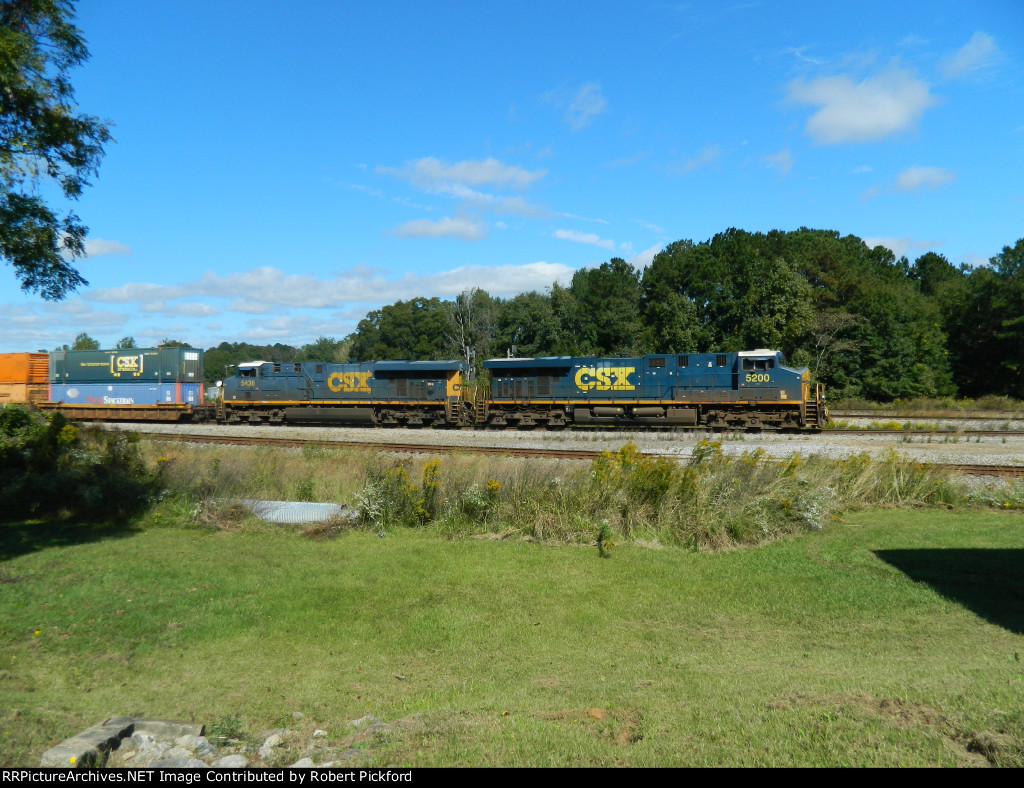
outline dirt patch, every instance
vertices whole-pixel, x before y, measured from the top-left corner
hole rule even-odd
[[[603,739],[609,740],[622,747],[636,743],[643,738],[642,727],[643,718],[641,714],[635,710],[609,709],[593,707],[584,711],[568,710],[539,715],[543,719],[549,719],[579,725],[591,733]]]
[[[1013,767],[1020,768],[1024,763],[1024,745],[1011,735],[992,732],[980,732],[970,736],[964,745],[967,752],[983,757],[991,765],[999,767]]]
[[[336,538],[346,531],[351,530],[354,525],[352,519],[337,516],[333,516],[327,521],[303,527],[300,532],[303,537],[315,540],[324,540]]]

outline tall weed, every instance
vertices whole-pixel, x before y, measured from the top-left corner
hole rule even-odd
[[[203,524],[217,521],[208,501],[223,498],[302,499],[345,503],[357,509],[359,525],[383,532],[396,527],[429,528],[448,536],[483,535],[591,545],[605,526],[616,541],[645,540],[703,550],[766,542],[790,533],[819,529],[843,512],[870,506],[992,506],[1024,509],[1024,482],[981,490],[943,472],[893,452],[877,460],[865,453],[838,460],[795,453],[781,460],[767,456],[762,449],[744,450],[739,456],[724,454],[720,441],[698,441],[688,460],[678,461],[644,455],[631,442],[590,462],[482,458],[464,455],[426,459],[351,452],[318,454],[285,450],[176,450],[165,463],[171,501],[188,501],[180,510],[199,511]],[[233,528],[238,526],[237,512],[223,512]]]

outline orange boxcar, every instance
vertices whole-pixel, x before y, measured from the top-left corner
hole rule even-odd
[[[9,353],[0,355],[0,383],[9,384],[48,384],[49,355],[45,353]]]

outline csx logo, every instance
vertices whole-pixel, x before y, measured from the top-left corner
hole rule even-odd
[[[585,391],[593,389],[600,391],[613,390],[635,390],[635,386],[628,381],[629,374],[635,372],[635,367],[582,367],[575,374],[575,382],[578,388]]]
[[[368,383],[369,378],[372,376],[372,372],[335,372],[330,374],[327,380],[327,384],[329,389],[334,392],[370,392],[371,389]]]
[[[143,358],[140,354],[136,356],[117,356],[113,358],[113,372],[120,373],[137,373],[142,372]]]

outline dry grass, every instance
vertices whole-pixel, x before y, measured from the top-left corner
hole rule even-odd
[[[173,522],[232,530],[263,529],[243,508],[222,503],[225,499],[248,498],[336,502],[356,508],[361,526],[382,532],[398,527],[428,528],[447,536],[491,535],[567,544],[595,544],[598,534],[607,528],[612,542],[643,541],[702,550],[720,550],[743,544],[760,544],[794,532],[819,529],[840,513],[872,506],[995,506],[1006,509],[1024,508],[1024,482],[987,488],[968,488],[960,479],[892,452],[880,461],[863,454],[838,461],[795,453],[782,462],[768,457],[759,449],[734,458],[723,454],[720,443],[701,441],[689,461],[677,462],[641,455],[631,443],[590,463],[486,457],[459,454],[433,458],[384,455],[347,450],[305,450],[170,446],[160,448],[168,494],[157,515]],[[338,523],[311,531],[319,539],[338,534],[347,524]]]

